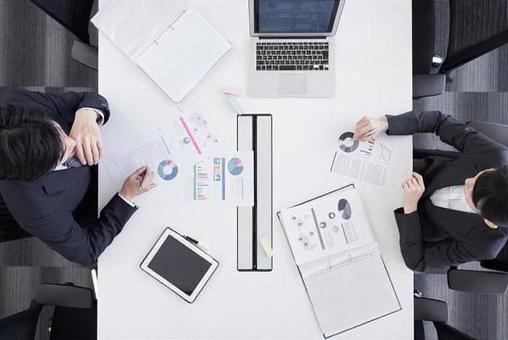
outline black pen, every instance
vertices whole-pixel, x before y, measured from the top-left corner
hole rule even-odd
[[[136,179],[139,185],[139,189],[141,189],[143,181],[144,181],[148,168],[148,166],[143,173],[139,176]]]

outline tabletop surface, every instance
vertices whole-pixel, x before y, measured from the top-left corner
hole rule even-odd
[[[236,267],[236,208],[230,205],[191,202],[171,192],[171,187],[160,187],[136,200],[140,208],[99,259],[99,339],[323,339],[281,227],[274,215],[273,234],[273,272],[237,272]],[[321,99],[286,98],[268,99],[245,98],[243,104],[248,112],[273,114],[273,213],[353,181],[329,171],[339,132],[352,129],[356,121],[364,115],[398,114],[412,109],[411,47],[411,2],[406,0],[387,0],[383,1],[353,0],[346,3],[335,40],[336,54],[336,97]],[[158,128],[174,124],[175,117],[182,111],[202,113],[219,138],[222,151],[233,152],[236,145],[236,116],[218,89],[222,86],[246,87],[249,47],[248,2],[237,0],[197,0],[192,3],[233,45],[233,52],[200,88],[197,95],[178,107],[132,62],[105,37],[99,34],[99,91],[110,102],[111,120],[102,128],[107,157],[133,146],[144,136]],[[411,171],[411,136],[387,137],[394,146],[394,155],[387,180],[383,187],[357,182],[389,273],[402,306],[400,311],[337,336],[333,339],[411,339],[413,335],[413,273],[404,266],[398,243],[399,237],[392,211],[402,203],[400,183]],[[219,260],[220,266],[195,303],[189,304],[141,270],[139,265],[166,225],[204,242],[209,253]],[[107,180],[101,167],[99,182],[100,206],[104,206],[119,188]],[[358,301],[358,308],[368,308],[368,301]]]

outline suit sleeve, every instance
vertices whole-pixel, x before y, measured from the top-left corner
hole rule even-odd
[[[85,92],[80,93],[74,92],[69,92],[58,94],[45,93],[16,89],[16,100],[28,104],[36,104],[42,107],[48,111],[55,114],[70,127],[74,121],[76,111],[81,108],[88,107],[97,109],[102,111],[104,115],[104,125],[108,120],[110,115],[109,106],[107,100],[97,93]]]
[[[480,153],[497,150],[504,149],[504,147],[490,139],[463,123],[459,122],[449,115],[445,115],[439,111],[419,112],[412,111],[397,116],[387,115],[388,124],[389,128],[386,134],[393,135],[411,135],[417,133],[434,133],[438,135],[443,142],[452,146],[464,153]]]
[[[408,214],[404,214],[403,209],[399,208],[394,212],[400,236],[400,246],[405,265],[412,270],[422,272],[429,268],[443,268],[458,264],[476,260],[482,256],[469,245],[452,239],[434,243],[423,243],[421,233],[422,227],[418,211]]]
[[[22,216],[14,216],[20,225],[24,230],[38,238],[67,259],[73,262],[88,266],[92,266],[96,263],[99,256],[120,232],[137,208],[130,206],[116,194],[102,210],[98,219],[88,225],[83,227],[76,222],[71,212],[60,212],[40,217],[34,220],[24,221]]]

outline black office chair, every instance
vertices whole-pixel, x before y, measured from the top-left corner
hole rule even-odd
[[[420,297],[414,297],[414,340],[426,340],[423,321],[431,321],[436,329],[438,340],[474,340],[476,339],[466,334],[447,324],[448,318],[448,314],[447,303],[444,301]]]
[[[479,261],[482,268],[489,269],[488,271],[480,270],[468,270],[460,269],[457,267],[451,267],[448,271],[447,275],[449,288],[454,290],[473,293],[484,294],[505,294],[508,288],[508,243],[495,259]]]
[[[30,0],[33,3],[79,38],[82,41],[74,41],[71,52],[72,58],[84,65],[96,70],[98,66],[98,51],[97,47],[90,45],[89,26],[90,18],[94,3],[94,0]]]
[[[90,289],[74,286],[70,284],[63,285],[57,284],[44,284],[40,286],[36,296],[27,310],[12,315],[0,320],[0,340],[34,340],[39,321],[39,317],[43,309],[51,306],[55,307],[50,323],[43,328],[48,330],[50,340],[90,340],[97,339],[97,305]]]
[[[0,195],[0,243],[27,238],[32,236],[20,228],[18,224],[14,219],[8,210]]]
[[[412,0],[413,18],[413,97],[415,98],[438,95],[444,91],[446,76],[450,71],[496,48],[508,43],[508,0],[448,0],[450,9],[448,46],[446,57],[437,56],[435,49],[436,17],[434,0]]]

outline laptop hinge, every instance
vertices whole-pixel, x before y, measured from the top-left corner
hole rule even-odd
[[[260,36],[257,38],[262,39],[293,39],[291,40],[300,39],[308,39],[312,40],[319,39],[325,39],[328,37],[322,36],[290,36],[292,37],[286,36]]]

